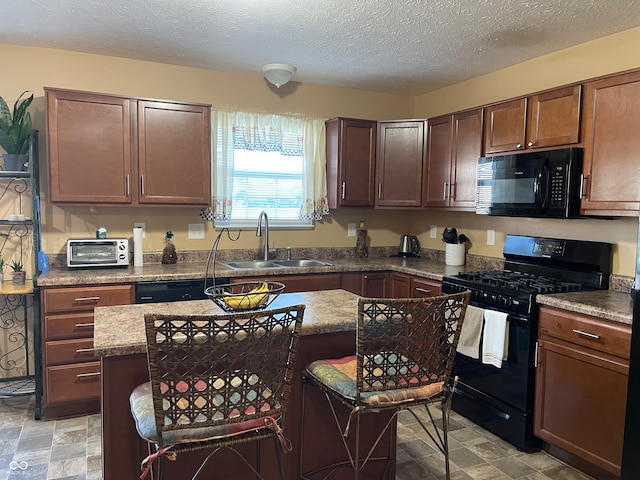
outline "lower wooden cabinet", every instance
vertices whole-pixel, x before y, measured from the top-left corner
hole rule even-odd
[[[370,272],[364,273],[359,272],[355,273],[343,273],[341,276],[341,288],[364,297],[377,298],[384,298],[388,296],[390,274],[387,272]]]
[[[307,291],[316,291],[336,289],[341,288],[341,275],[337,273],[335,274],[290,275],[276,276],[269,275],[267,279],[271,281],[284,283],[285,287],[283,293],[289,293]],[[231,279],[229,283],[259,282],[264,281],[266,277],[240,277]]]
[[[43,405],[47,419],[51,419],[100,412],[100,394],[101,368],[100,359],[95,356],[93,346],[93,308],[99,306],[134,304],[134,286],[130,284],[116,285],[44,288],[41,293],[43,345]]]
[[[390,276],[390,291],[389,296],[392,298],[420,298],[440,295],[442,284],[440,281],[410,275],[396,272],[392,272]]]
[[[627,390],[631,332],[630,326],[548,307],[541,306],[539,322],[534,423],[534,433],[545,442],[546,449],[552,454],[597,478],[618,478],[620,474]]]

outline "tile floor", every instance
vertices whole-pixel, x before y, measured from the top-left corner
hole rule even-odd
[[[58,421],[35,421],[33,415],[34,401],[32,395],[22,397],[0,398],[0,480],[12,480],[23,479],[36,480],[59,479],[88,480],[101,478],[101,439],[100,416],[94,415]],[[543,452],[532,454],[519,453],[515,448],[453,412],[450,423],[450,447],[452,480],[509,480],[513,479],[530,480],[584,480],[588,478],[555,460]],[[434,480],[444,478],[444,465],[442,455],[416,435],[417,422],[408,412],[402,412],[398,424],[397,480]]]

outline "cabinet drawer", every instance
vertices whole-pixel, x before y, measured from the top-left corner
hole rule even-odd
[[[134,285],[112,285],[110,286],[48,289],[43,291],[43,309],[44,313],[49,313],[71,311],[91,310],[95,307],[102,306],[108,306],[130,304],[134,302]]]
[[[611,323],[600,319],[545,307],[540,307],[539,335],[545,335],[561,339],[579,345],[595,349],[601,352],[611,354],[629,360],[630,354],[631,327],[626,325]]]
[[[47,404],[86,400],[100,397],[100,361],[63,366],[46,367],[46,380],[45,384]]]
[[[44,336],[45,340],[55,340],[75,338],[80,338],[93,337],[94,323],[94,319],[93,312],[89,313],[84,313],[60,315],[46,315],[44,322]]]
[[[92,339],[86,339],[82,340],[63,340],[50,342],[46,342],[45,347],[45,353],[46,363],[48,366],[68,363],[76,363],[94,361],[98,360],[94,352]]]
[[[442,291],[442,282],[437,281],[424,278],[416,277],[412,277],[411,282],[412,292],[412,296],[420,298],[421,297],[426,297],[437,296],[441,295]]]

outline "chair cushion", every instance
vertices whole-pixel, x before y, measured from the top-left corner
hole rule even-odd
[[[356,368],[357,364],[356,355],[336,359],[325,359],[312,362],[307,368],[307,372],[320,382],[343,397],[355,401],[357,397]],[[442,391],[444,382],[440,381],[431,384],[414,387],[365,392],[360,395],[362,402],[370,406],[384,406],[392,403],[413,401],[430,398]],[[386,359],[393,358],[394,354],[380,354],[386,355]],[[419,369],[416,365],[415,370]]]
[[[182,443],[198,442],[228,437],[263,428],[271,428],[273,421],[277,422],[277,418],[267,416],[245,421],[216,426],[198,427],[164,431],[162,435],[162,445],[170,445]],[[159,444],[159,436],[156,428],[152,393],[150,381],[137,386],[130,396],[130,407],[139,435],[149,442]]]

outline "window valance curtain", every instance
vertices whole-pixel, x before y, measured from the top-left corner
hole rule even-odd
[[[267,152],[278,152],[282,155],[303,156],[303,200],[300,206],[300,220],[318,220],[329,213],[327,201],[326,171],[325,121],[321,119],[306,118],[301,116],[275,115],[246,112],[237,112],[218,110],[212,110],[211,126],[212,130],[213,174],[213,218],[217,220],[230,220],[233,206],[234,149],[257,150]]]

